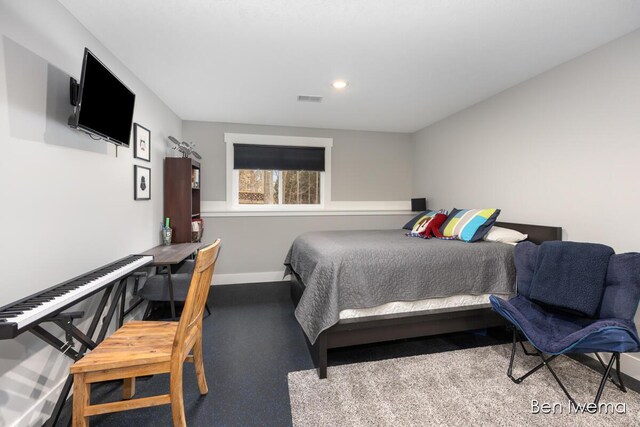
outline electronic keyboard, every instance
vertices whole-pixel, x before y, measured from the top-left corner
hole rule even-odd
[[[96,293],[115,281],[126,277],[135,270],[152,262],[153,256],[132,255],[52,287],[0,308],[0,339],[11,339],[46,319],[56,315],[65,309]]]

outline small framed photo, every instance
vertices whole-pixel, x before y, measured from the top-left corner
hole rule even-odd
[[[151,169],[142,166],[134,165],[134,200],[150,200],[150,181]]]
[[[151,138],[150,131],[144,127],[137,123],[134,123],[134,158],[145,160],[150,162],[151,142]]]

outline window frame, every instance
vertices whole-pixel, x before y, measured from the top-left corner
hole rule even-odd
[[[333,138],[287,136],[275,135],[224,133],[224,139],[226,146],[226,194],[227,206],[232,210],[261,211],[299,211],[324,210],[331,200],[331,151],[333,144]],[[325,147],[325,171],[320,173],[320,204],[265,204],[259,205],[239,203],[239,171],[234,169],[234,144],[274,145],[279,146]],[[279,186],[283,181],[279,179]]]

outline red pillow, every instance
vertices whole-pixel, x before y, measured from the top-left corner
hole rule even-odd
[[[422,238],[431,238],[432,236],[441,238],[443,237],[439,230],[439,229],[446,220],[448,215],[442,213],[438,213],[427,222],[421,229],[418,233]]]

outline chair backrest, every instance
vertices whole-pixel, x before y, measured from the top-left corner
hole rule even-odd
[[[539,246],[533,242],[524,241],[516,245],[514,249],[514,261],[516,268],[517,291],[518,295],[521,295],[528,299],[530,298],[530,289],[535,267]]]
[[[219,253],[221,240],[217,239],[214,243],[207,247],[199,250],[197,257],[193,274],[187,296],[179,322],[177,331],[174,340],[172,352],[172,357],[178,356],[183,357],[190,350],[198,328],[202,329],[202,319],[212,279],[216,261]]]
[[[613,255],[610,257],[606,280],[606,284],[598,314],[600,318],[612,318],[625,319],[633,323],[640,299],[640,253],[624,253]]]
[[[640,253],[613,254],[609,259],[604,289],[596,318],[612,318],[623,319],[633,322],[640,300]],[[522,242],[515,247],[514,260],[516,267],[518,294],[530,299],[530,289],[538,254],[539,246],[529,242]]]

